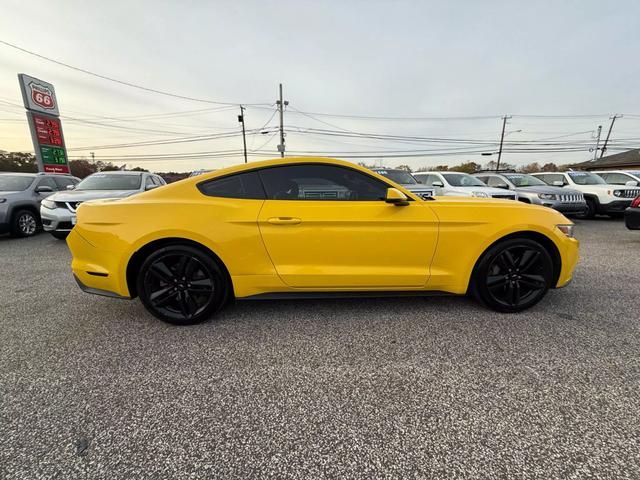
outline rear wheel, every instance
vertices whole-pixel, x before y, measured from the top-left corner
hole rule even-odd
[[[230,285],[224,273],[212,256],[197,248],[185,245],[172,245],[160,249],[152,253],[141,266],[137,279],[137,290],[143,304],[151,314],[168,323],[179,325],[190,325],[200,323],[208,319],[222,307],[230,290]]]
[[[13,215],[11,226],[11,234],[16,237],[29,237],[36,234],[38,227],[38,220],[35,214],[29,210],[20,210]]]
[[[489,248],[477,264],[472,282],[472,292],[476,298],[491,309],[502,312],[516,312],[524,310],[534,305],[544,297],[550,287],[553,277],[553,262],[548,252],[543,245],[533,240],[521,238],[515,238],[503,241]]]

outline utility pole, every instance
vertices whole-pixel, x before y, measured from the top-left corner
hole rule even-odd
[[[616,114],[609,118],[611,118],[611,123],[606,137],[601,151],[600,158],[604,156],[610,137],[616,119],[622,117],[622,115],[621,115]]]
[[[245,165],[247,162],[247,153],[246,140],[245,131],[244,112],[245,108],[241,104],[240,106],[240,115],[238,115],[238,120],[242,125],[243,148],[244,153],[244,157]]]
[[[511,116],[504,115],[502,118],[503,120],[502,129],[498,154],[498,158],[496,166],[496,172],[499,171],[500,164],[502,152],[503,150],[503,145],[505,133],[507,119],[511,119]]]
[[[284,107],[290,103],[287,101],[283,101],[283,88],[281,82],[279,85],[279,99],[276,103],[278,107],[279,112],[280,124],[280,143],[278,146],[278,150],[280,153],[283,159],[285,155],[285,146],[284,123]]]
[[[597,153],[598,151],[600,138],[602,129],[602,125],[599,125],[597,131],[597,133],[596,146],[594,150],[594,155],[593,160],[594,162],[597,158]]]
[[[92,163],[95,163],[95,152],[90,152],[90,155],[92,159]]]

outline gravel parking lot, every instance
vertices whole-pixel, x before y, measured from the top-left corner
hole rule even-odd
[[[640,331],[638,258],[640,233],[627,231],[621,221],[602,219],[578,224],[582,258],[571,286],[552,292],[539,306],[521,315],[501,315],[482,309],[468,299],[456,297],[238,303],[207,324],[183,328],[168,326],[149,316],[139,303],[85,295],[76,287],[69,270],[70,255],[65,244],[43,233],[26,241],[0,237],[0,479],[272,478],[640,478]]]

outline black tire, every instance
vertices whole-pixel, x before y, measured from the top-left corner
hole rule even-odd
[[[549,253],[545,247],[536,241],[523,238],[512,238],[500,242],[492,246],[485,252],[476,265],[472,279],[471,292],[481,303],[496,311],[503,312],[518,312],[531,307],[540,301],[546,294],[552,282],[553,276],[553,262]]]
[[[577,215],[578,218],[585,219],[591,219],[595,218],[597,210],[597,206],[595,200],[588,198],[586,200],[586,208],[585,212],[579,215]]]
[[[12,215],[11,226],[11,235],[15,237],[29,237],[34,235],[37,233],[39,226],[39,219],[31,210],[19,210]]]
[[[68,236],[70,232],[63,232],[54,231],[50,232],[53,237],[59,240],[65,240]]]
[[[137,291],[144,306],[153,315],[161,320],[176,325],[193,325],[207,320],[224,305],[230,291],[230,285],[226,275],[213,256],[200,249],[186,245],[169,245],[151,253],[143,263],[137,275]]]

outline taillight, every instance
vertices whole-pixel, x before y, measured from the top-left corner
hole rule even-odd
[[[632,201],[631,206],[631,207],[636,208],[640,208],[640,196],[638,196]]]

